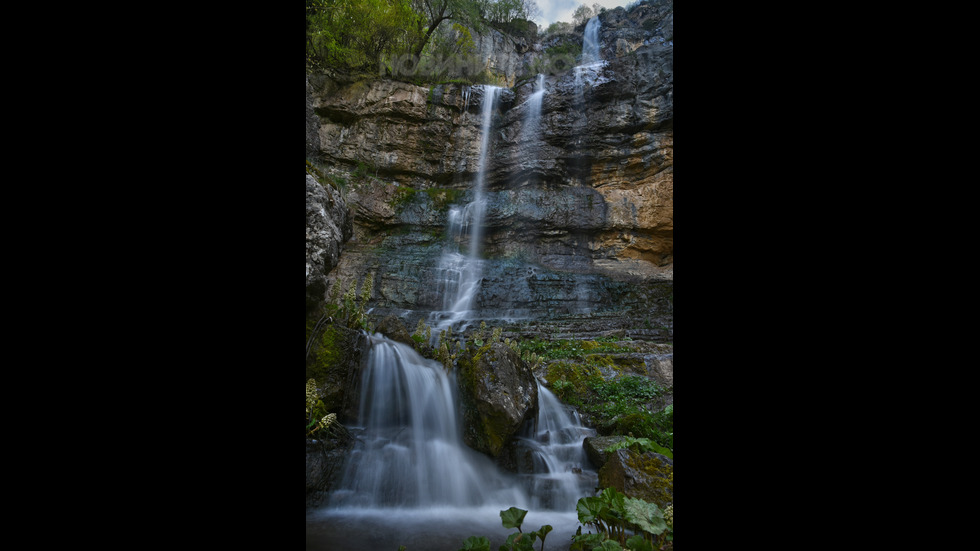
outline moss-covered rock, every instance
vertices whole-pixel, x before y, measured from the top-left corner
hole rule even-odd
[[[343,420],[350,416],[350,409],[356,406],[356,390],[361,357],[362,337],[360,332],[338,323],[328,323],[316,334],[306,358],[306,377],[316,381],[320,399],[324,402],[328,412],[337,413]]]
[[[672,502],[673,460],[653,452],[640,453],[626,448],[622,448],[608,454],[607,460],[598,473],[600,488],[612,487],[628,496],[654,503],[663,508]]]
[[[458,383],[463,409],[463,428],[464,440],[467,445],[497,459],[507,444],[516,434],[525,420],[537,410],[537,386],[531,369],[512,348],[503,343],[498,342],[486,345],[458,360]]]

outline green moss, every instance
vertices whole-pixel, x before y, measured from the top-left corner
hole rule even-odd
[[[673,471],[672,466],[649,454],[640,454],[630,450],[625,463],[631,468],[648,475],[643,491],[638,495],[633,496],[656,504],[663,509],[672,501]]]
[[[307,376],[315,379],[319,383],[324,382],[331,374],[332,368],[341,363],[343,356],[341,345],[341,341],[342,337],[336,327],[329,324],[322,334],[320,341],[320,345],[315,354],[315,360],[312,365],[308,369]]]

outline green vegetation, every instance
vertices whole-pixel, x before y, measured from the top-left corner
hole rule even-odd
[[[581,497],[577,504],[578,519],[581,523],[595,529],[595,533],[582,534],[580,527],[570,548],[571,551],[601,550],[607,551],[612,550],[651,551],[664,548],[673,538],[671,505],[671,524],[666,523],[663,511],[655,504],[638,499],[628,497],[612,488],[607,488],[596,497]]]
[[[622,448],[627,448],[635,451],[639,453],[652,452],[659,453],[673,459],[672,455],[672,451],[647,438],[636,438],[628,436],[622,440],[604,449],[605,452],[613,452]],[[672,404],[666,409],[670,409],[672,414]]]
[[[508,509],[500,511],[502,526],[509,529],[517,528],[518,532],[510,534],[504,545],[499,546],[499,551],[534,551],[533,543],[540,538],[541,544],[538,551],[543,551],[546,536],[554,528],[550,525],[543,525],[536,531],[524,533],[521,528],[524,518],[528,511],[513,506]],[[486,537],[478,536],[471,536],[464,541],[460,551],[490,551],[490,542]]]
[[[372,330],[374,325],[366,317],[367,305],[373,289],[374,273],[369,273],[364,277],[361,287],[360,301],[357,294],[357,280],[351,280],[343,297],[338,296],[344,284],[338,280],[332,287],[329,299],[325,301],[318,312],[319,318],[308,318],[306,331],[307,347],[307,377],[314,380],[317,385],[322,385],[330,379],[335,378],[352,351],[351,334],[361,330]],[[333,410],[338,404],[328,403],[326,407]]]
[[[599,496],[579,498],[576,508],[579,521],[597,532],[582,534],[582,525],[572,539],[571,551],[651,551],[671,548],[673,539],[672,520],[672,504],[664,512],[655,504],[638,499],[628,497],[612,488],[606,488]],[[533,545],[538,540],[542,541],[538,551],[543,551],[546,536],[554,529],[551,525],[542,525],[538,531],[523,533],[521,526],[528,511],[515,507],[499,511],[503,527],[510,529],[516,528],[518,532],[510,534],[504,544],[499,547],[499,551],[534,551]],[[459,551],[490,551],[490,541],[484,536],[471,536],[465,540]]]
[[[522,352],[526,351],[536,353],[548,360],[573,359],[582,360],[586,355],[615,353],[624,351],[625,347],[618,344],[616,339],[610,338],[599,338],[592,340],[584,340],[562,339],[551,340],[535,339],[528,341],[523,341],[519,344],[519,348]]]
[[[330,68],[358,72],[374,71],[382,59],[415,46],[420,39],[419,31],[423,24],[422,17],[413,9],[411,0],[307,0],[307,66],[309,70],[320,71]]]
[[[603,376],[602,370],[609,367],[609,362],[599,355],[585,355],[582,351],[596,341],[584,341],[579,345],[565,345],[560,351],[550,350],[552,356],[561,355],[580,361],[554,361],[548,364],[545,378],[552,391],[564,402],[576,407],[605,433],[628,435],[647,439],[661,449],[657,452],[672,457],[673,441],[673,424],[672,405],[661,411],[651,411],[647,409],[647,404],[663,396],[667,390],[647,377],[630,374],[624,374],[608,380]],[[615,346],[615,343],[605,343],[605,346]]]
[[[349,74],[373,73],[418,82],[433,82],[453,78],[464,79],[470,84],[490,77],[470,62],[460,62],[476,53],[471,31],[482,32],[490,25],[517,33],[531,34],[535,27],[526,21],[540,13],[533,0],[307,0],[306,6],[307,72],[322,72],[337,71]]]

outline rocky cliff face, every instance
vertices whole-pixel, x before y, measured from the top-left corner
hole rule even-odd
[[[521,69],[514,69],[514,87],[503,90],[493,112],[486,184],[487,200],[483,278],[475,306],[489,319],[547,319],[578,332],[626,330],[656,338],[672,337],[673,195],[672,160],[672,3],[663,1],[627,12],[621,8],[602,14],[600,38],[604,67],[547,74],[540,116],[533,125],[528,113],[537,75],[524,73],[529,57],[544,55],[540,46],[526,48]],[[342,84],[311,78],[313,114],[308,112],[308,143],[319,141],[317,153],[342,191],[353,216],[352,236],[327,280],[349,282],[375,272],[373,298],[376,312],[400,315],[409,323],[442,306],[438,266],[446,242],[449,207],[469,202],[478,165],[483,87],[441,84],[430,88],[389,80]],[[310,120],[315,117],[316,139],[310,137]]]

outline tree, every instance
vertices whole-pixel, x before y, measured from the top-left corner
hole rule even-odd
[[[482,28],[482,13],[480,0],[412,0],[412,5],[416,12],[423,17],[417,21],[417,36],[419,37],[413,50],[414,56],[419,57],[435,31],[443,22],[451,19],[465,25],[478,29]]]
[[[596,13],[594,10],[585,4],[581,4],[573,13],[573,25],[576,27],[586,22],[593,17]]]
[[[307,0],[307,57],[308,67],[321,69],[331,67],[347,70],[358,70],[377,67],[379,60],[409,48],[418,42],[417,31],[420,17],[412,8],[410,0]]]

